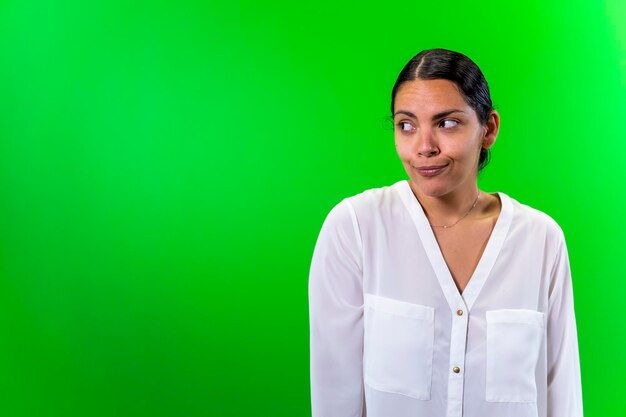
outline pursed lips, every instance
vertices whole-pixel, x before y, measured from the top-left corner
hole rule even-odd
[[[442,168],[448,165],[446,164],[442,165],[428,166],[417,167],[413,167],[416,169],[421,170],[429,170]]]
[[[444,168],[448,166],[448,164],[443,164],[445,165],[433,165],[429,166],[413,167],[420,175],[427,176],[432,176],[437,174],[443,170]]]

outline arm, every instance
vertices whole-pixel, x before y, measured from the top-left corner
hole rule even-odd
[[[361,417],[365,415],[362,364],[363,334],[363,305],[361,243],[353,210],[348,201],[344,200],[332,209],[325,220],[317,240],[312,259],[309,278],[310,360],[312,417]]]
[[[550,287],[547,327],[548,384],[547,401],[548,417],[583,417],[581,380],[578,346],[574,308],[572,283],[568,255],[564,239],[561,235],[556,261],[553,268]]]

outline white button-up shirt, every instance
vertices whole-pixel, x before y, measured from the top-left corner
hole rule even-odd
[[[422,208],[405,179],[390,186],[368,190],[343,200],[332,209],[324,221],[313,254],[309,279],[312,417],[541,417],[581,417],[583,413],[577,337],[569,262],[562,229],[548,215],[520,203],[503,193],[498,193],[502,208],[481,258],[463,293],[459,293]]]

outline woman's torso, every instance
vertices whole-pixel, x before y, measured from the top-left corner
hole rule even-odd
[[[469,273],[466,265],[464,282],[456,283],[446,262],[436,238],[418,202],[404,179],[391,186],[369,190],[347,199],[354,209],[362,246],[364,308],[364,375],[368,417],[391,416],[397,417],[423,415],[456,417],[533,417],[545,415],[546,379],[545,314],[547,310],[550,272],[557,251],[560,229],[548,216],[521,204],[499,192],[502,208],[484,244],[476,243],[481,249],[480,259]]]

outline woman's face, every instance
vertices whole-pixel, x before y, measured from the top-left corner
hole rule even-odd
[[[410,179],[420,192],[428,196],[437,197],[444,196],[452,192],[461,191],[468,187],[475,191],[478,164],[481,147],[490,148],[497,135],[499,120],[497,113],[493,111],[486,126],[480,125],[476,112],[467,104],[454,83],[445,79],[425,80],[420,79],[404,83],[396,94],[394,105],[394,131],[395,143],[398,154]]]

